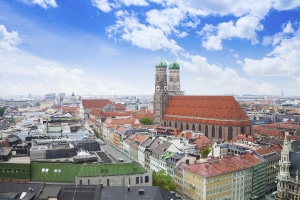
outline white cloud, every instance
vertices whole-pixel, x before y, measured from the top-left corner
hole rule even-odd
[[[280,40],[280,43],[275,47],[273,51],[268,54],[263,58],[259,60],[249,59],[251,58],[245,58],[243,63],[244,71],[248,74],[254,76],[290,76],[296,73],[300,73],[300,28],[296,32],[292,38],[287,38]]]
[[[176,26],[178,26],[181,20],[184,19],[184,12],[182,12],[182,10],[178,8],[167,8],[163,10],[159,10],[153,9],[146,13],[147,18],[146,19],[146,20],[151,26],[156,27],[163,31],[164,33],[169,34],[173,31],[177,31],[175,29]]]
[[[289,36],[290,35],[294,33],[295,31],[291,22],[289,21],[288,23],[284,24],[283,24],[282,28],[282,32],[274,34],[273,36],[264,36],[262,44],[264,45],[268,45],[272,44],[274,46],[279,44],[284,38],[288,38]]]
[[[119,18],[116,23],[116,24],[107,28],[107,31],[110,37],[114,37],[115,35],[120,34],[122,39],[126,41],[130,42],[134,45],[139,47],[148,49],[153,50],[167,49],[176,52],[181,50],[181,47],[177,45],[176,41],[169,39],[166,35],[161,29],[150,26],[145,25],[140,23],[136,16],[130,15],[125,11],[120,11],[115,14]]]
[[[15,46],[21,42],[21,40],[18,35],[18,32],[16,31],[8,32],[5,26],[4,25],[0,25],[0,49],[10,50],[15,49]]]
[[[179,38],[183,38],[187,36],[188,34],[188,33],[184,31],[185,32],[182,32],[177,35]]]
[[[288,34],[290,33],[294,33],[294,30],[292,25],[290,21],[288,23],[283,25],[283,33]]]
[[[73,92],[80,95],[95,94],[93,95],[104,94],[112,95],[115,94],[141,94],[145,92],[144,87],[140,88],[136,87],[136,82],[133,82],[134,86],[127,83],[118,83],[118,81],[110,79],[111,74],[108,75],[104,73],[91,73],[80,68],[68,66],[40,58],[17,49],[13,51],[7,51],[0,48],[0,89],[1,87],[0,95],[5,96],[13,94],[14,95],[26,95],[30,93],[36,95],[43,95],[50,92],[56,93],[63,92],[70,94]]]
[[[240,18],[234,23],[233,21],[226,22],[220,23],[216,26],[213,26],[209,24],[206,24],[200,33],[200,35],[204,35],[204,39],[205,39],[202,43],[203,47],[204,47],[209,50],[219,50],[223,49],[222,40],[224,39],[239,38],[251,40],[253,44],[257,43],[256,35],[256,31],[261,31],[264,27],[259,23],[259,19],[256,17],[248,15]]]
[[[35,4],[36,4],[46,9],[50,7],[54,7],[53,8],[57,7],[56,1],[54,0],[32,0],[32,3]]]
[[[235,94],[239,93],[240,94],[244,94],[247,89],[249,85],[253,85],[252,81],[246,79],[237,74],[237,72],[233,69],[227,68],[223,69],[222,67],[213,64],[209,64],[206,58],[198,55],[194,56],[190,55],[185,55],[186,59],[184,60],[179,59],[178,61],[180,65],[192,72],[196,76],[195,78],[196,84],[193,80],[191,82],[198,85],[199,91],[192,91],[192,93],[215,94],[230,94],[234,93]],[[196,88],[194,86],[190,88]]]
[[[258,94],[267,95],[277,95],[279,94],[279,90],[275,87],[269,83],[264,82],[259,85],[257,87]]]
[[[273,3],[273,7],[278,10],[287,10],[295,8],[300,6],[300,1],[298,0],[288,0],[290,1],[282,0],[274,0]]]
[[[115,5],[111,3],[110,4],[108,0],[91,0],[93,5],[102,11],[108,13],[106,12],[110,12],[114,6]]]
[[[132,6],[130,5],[139,6],[145,6],[150,5],[144,0],[120,0],[127,6]]]

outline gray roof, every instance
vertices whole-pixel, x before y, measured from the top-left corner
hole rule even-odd
[[[149,145],[150,147],[150,143],[151,144],[153,140],[152,141],[152,137],[148,137],[141,145],[142,147],[147,148]]]
[[[166,141],[162,141],[156,148],[154,148],[152,152],[158,156],[160,156],[170,147],[172,143]]]
[[[176,153],[174,155],[173,153],[173,157],[172,155],[168,160],[167,158],[167,163],[174,164],[175,164],[181,159],[184,157],[184,154]]]
[[[109,187],[103,187],[102,192],[101,190],[101,195],[100,199],[118,200],[122,199],[135,200],[162,200],[177,199],[177,197],[169,192],[157,186],[130,186],[129,188],[124,186],[111,186]]]

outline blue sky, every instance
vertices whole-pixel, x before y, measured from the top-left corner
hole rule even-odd
[[[163,59],[169,63],[176,61],[181,65],[181,89],[188,95],[214,95],[235,94],[280,95],[282,91],[286,95],[300,95],[300,0],[272,0],[256,1],[246,0],[240,1],[204,0],[88,0],[0,0],[0,96],[19,95],[42,95],[50,92],[85,95],[134,94],[154,94],[155,63]]]

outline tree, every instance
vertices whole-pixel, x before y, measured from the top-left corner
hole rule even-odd
[[[201,149],[201,153],[200,151],[202,157],[207,157],[210,152],[210,149],[208,144],[202,151]]]
[[[141,123],[145,125],[153,125],[153,120],[147,117],[142,117],[139,119],[140,123]]]
[[[2,117],[4,114],[4,108],[2,107],[0,107],[0,116]]]
[[[159,186],[164,189],[168,191],[176,191],[176,186],[174,181],[170,175],[165,173],[165,171],[163,170],[161,170],[158,172],[153,171],[152,174],[152,181],[153,186]]]

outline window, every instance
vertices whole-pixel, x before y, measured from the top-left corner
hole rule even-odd
[[[212,137],[215,137],[215,126],[213,124],[212,129]]]
[[[149,176],[145,176],[145,182],[148,183],[149,181]]]
[[[219,138],[222,138],[222,128],[223,127],[219,126]]]
[[[228,140],[231,140],[233,137],[233,129],[234,128],[230,127],[228,129]]]
[[[139,177],[136,177],[136,184],[139,184]]]
[[[110,180],[108,178],[107,180],[107,186],[111,185],[110,184]]]
[[[208,137],[208,127],[209,126],[205,125],[205,136]]]
[[[140,177],[140,182],[143,183],[143,176]]]
[[[189,124],[187,122],[186,126],[186,130],[189,130]]]
[[[130,186],[131,183],[131,179],[129,177],[128,182]]]
[[[196,125],[192,124],[192,130],[195,131],[195,126]]]

